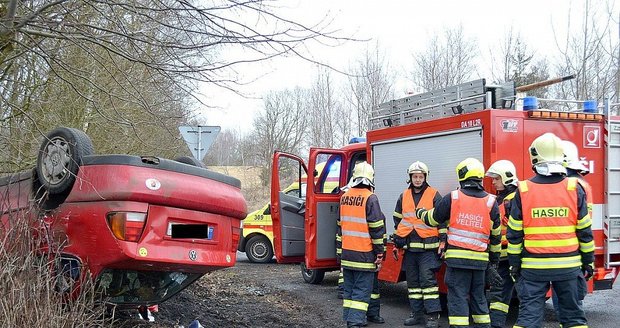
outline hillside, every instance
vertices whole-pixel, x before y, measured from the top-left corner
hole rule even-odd
[[[208,169],[234,177],[241,180],[242,192],[248,204],[248,212],[254,211],[262,206],[269,201],[270,193],[269,186],[264,186],[261,184],[260,175],[263,168],[256,166],[209,166]]]

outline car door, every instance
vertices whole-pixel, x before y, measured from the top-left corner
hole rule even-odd
[[[347,162],[347,152],[339,150],[316,148],[311,148],[309,162],[309,172],[313,172],[314,179],[308,179],[306,195],[307,205],[305,232],[305,240],[306,268],[311,269],[330,269],[339,267],[336,257],[336,243],[337,221],[339,217],[339,203],[342,192],[340,188],[346,184],[348,165],[343,164]]]
[[[273,156],[271,178],[271,216],[273,225],[274,241],[274,251],[276,258],[279,263],[286,263],[303,262],[305,253],[305,224],[306,200],[301,188],[305,183],[307,176],[307,169],[303,160],[297,156],[282,152],[275,152]],[[297,193],[290,191],[296,189]]]

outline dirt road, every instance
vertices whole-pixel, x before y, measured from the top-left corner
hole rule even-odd
[[[341,317],[342,309],[342,301],[337,298],[336,288],[337,282],[337,272],[327,273],[324,282],[319,285],[311,285],[303,283],[298,265],[276,264],[253,264],[248,262],[244,254],[238,252],[238,260],[235,267],[215,272],[206,276],[173,298],[161,305],[159,313],[155,314],[156,322],[152,323],[131,320],[118,323],[117,327],[177,327],[181,325],[186,327],[197,318],[204,327],[344,327]],[[620,302],[615,301],[620,297],[619,288],[614,290],[597,292],[587,297],[584,304],[591,327],[620,327]],[[385,325],[369,325],[369,327],[403,327],[402,322],[409,314],[406,284],[381,284],[381,315],[387,320]],[[545,322],[543,327],[559,327],[559,323],[555,322],[551,303],[547,302],[545,312]],[[441,320],[441,327],[448,327],[447,314],[443,313]],[[515,318],[515,314],[511,313],[508,324],[513,325]]]

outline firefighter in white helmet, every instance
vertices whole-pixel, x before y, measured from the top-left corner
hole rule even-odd
[[[449,322],[451,327],[469,327],[470,315],[476,327],[490,327],[490,319],[487,301],[485,294],[485,271],[490,272],[495,268],[499,259],[501,232],[499,209],[494,196],[487,193],[482,186],[482,180],[485,174],[484,167],[478,159],[468,158],[457,164],[456,171],[460,188],[443,197],[434,209],[417,209],[415,214],[428,225],[436,227],[448,221],[447,243],[448,245],[445,256],[447,266],[445,280],[448,290],[448,306]],[[494,271],[492,284],[496,285],[501,284],[498,273]]]
[[[446,231],[445,224],[438,228],[428,226],[415,216],[415,209],[420,208],[433,208],[441,199],[439,192],[428,184],[429,169],[423,162],[417,161],[410,165],[407,170],[408,180],[408,186],[397,201],[393,215],[395,230],[394,239],[395,245],[399,248],[406,248],[403,265],[406,273],[408,292],[408,297],[412,313],[404,322],[405,327],[424,323],[426,314],[426,328],[438,328],[438,320],[441,309],[438,286],[435,274],[441,266],[441,253],[445,245]]]
[[[341,244],[337,243],[337,247],[342,249],[341,262],[344,279],[343,310],[343,318],[346,322],[348,327],[358,327],[365,326],[368,321],[375,323],[385,323],[384,319],[379,314],[379,296],[377,272],[384,257],[386,240],[385,229],[385,219],[380,207],[377,196],[373,193],[374,183],[374,169],[366,162],[362,162],[355,165],[348,190],[341,196],[339,224],[337,233],[341,236]]]
[[[589,169],[583,164],[579,158],[579,154],[577,146],[573,142],[566,140],[562,140],[562,146],[564,154],[564,165],[567,171],[567,177],[572,177],[577,178],[579,183],[583,188],[586,193],[586,197],[588,205],[588,213],[592,219],[592,210],[593,202],[591,186],[585,181],[584,176],[589,173]],[[559,302],[556,294],[552,292],[552,300],[557,318],[559,322]],[[582,299],[578,303],[582,308]],[[587,290],[583,294],[585,297]]]
[[[514,283],[511,277],[507,255],[507,248],[508,242],[506,238],[506,233],[508,221],[508,215],[510,212],[510,202],[514,197],[518,184],[518,180],[515,166],[511,161],[505,160],[498,160],[492,164],[486,172],[486,176],[491,178],[497,196],[496,201],[498,205],[501,219],[501,253],[497,271],[502,280],[502,285],[491,285],[489,302],[491,323],[492,328],[500,328],[505,326],[506,319],[513,293],[514,287]],[[486,279],[491,279],[490,274]]]
[[[507,233],[509,262],[511,267],[511,275],[516,282],[516,290],[520,300],[519,315],[515,327],[541,327],[543,318],[546,295],[551,283],[554,292],[559,296],[560,316],[559,320],[562,327],[587,327],[586,315],[577,302],[583,297],[586,282],[593,274],[594,245],[590,219],[587,206],[586,193],[576,178],[567,178],[564,164],[564,152],[561,139],[551,133],[545,133],[534,140],[529,148],[530,157],[535,176],[528,180],[520,181],[518,189],[512,202]]]

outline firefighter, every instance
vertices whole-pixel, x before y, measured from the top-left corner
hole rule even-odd
[[[341,264],[344,280],[343,309],[343,318],[347,323],[347,327],[358,327],[365,326],[368,321],[376,323],[384,323],[385,321],[379,314],[379,296],[377,272],[384,257],[386,240],[385,235],[385,218],[381,210],[377,196],[373,193],[374,183],[374,170],[366,161],[355,165],[349,188],[342,196],[340,202],[340,215],[338,227],[338,233],[341,237],[341,245],[336,246],[341,249]]]
[[[499,265],[497,270],[502,280],[502,284],[497,286],[491,285],[490,292],[490,309],[491,327],[498,328],[504,327],[509,309],[509,305],[513,295],[514,283],[510,275],[510,271],[507,254],[507,248],[508,242],[506,236],[506,232],[510,210],[510,202],[514,197],[518,184],[518,178],[516,173],[516,169],[513,163],[507,160],[499,160],[492,164],[485,175],[492,179],[492,183],[496,191],[496,201],[498,205],[501,219],[501,249]]]
[[[563,140],[562,145],[564,156],[564,165],[567,171],[567,177],[572,177],[577,178],[579,183],[586,193],[586,197],[588,206],[588,213],[592,219],[592,208],[593,204],[592,193],[590,185],[585,181],[584,176],[589,173],[589,169],[581,162],[579,158],[577,146],[573,143],[571,141]],[[552,293],[552,300],[557,319],[559,320],[559,304],[556,293]],[[583,299],[580,299],[578,303],[582,308]],[[587,291],[583,292],[584,298]]]
[[[406,248],[404,259],[404,266],[406,274],[409,301],[412,311],[411,316],[404,321],[404,326],[411,326],[424,323],[426,309],[426,328],[438,328],[438,321],[441,310],[441,305],[439,299],[439,290],[435,274],[441,266],[440,256],[445,244],[446,232],[445,224],[439,229],[425,225],[422,221],[415,216],[415,208],[433,208],[442,199],[437,190],[427,184],[429,170],[426,164],[416,161],[410,165],[407,171],[409,186],[400,196],[397,201],[393,215],[395,227],[394,241],[397,248]]]
[[[564,156],[561,139],[551,133],[545,133],[534,140],[529,149],[530,157],[535,176],[528,180],[519,182],[519,186],[512,203],[507,232],[508,242],[508,252],[511,274],[516,283],[516,290],[520,300],[519,315],[515,327],[541,327],[546,296],[550,283],[559,300],[560,314],[559,321],[563,327],[587,327],[587,321],[583,310],[578,303],[586,289],[586,280],[593,275],[594,245],[585,191],[575,178],[566,178],[566,169],[563,165]]]
[[[453,191],[443,197],[434,209],[427,210],[422,208],[416,209],[416,215],[424,221],[428,226],[438,226],[448,221],[447,242],[448,246],[445,255],[445,259],[447,266],[445,278],[445,282],[448,288],[448,310],[450,327],[469,327],[470,313],[475,327],[490,327],[490,319],[487,302],[485,295],[485,272],[493,278],[491,282],[495,285],[501,284],[501,277],[497,274],[496,266],[499,259],[501,226],[498,206],[495,200],[496,197],[485,192],[482,186],[482,181],[485,171],[481,162],[473,158],[468,158],[457,164],[456,171],[461,188]]]

